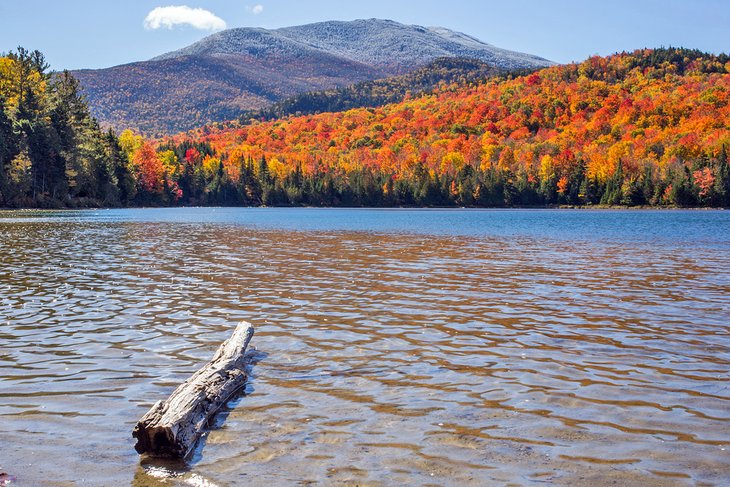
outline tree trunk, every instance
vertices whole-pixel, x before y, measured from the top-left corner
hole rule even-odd
[[[175,389],[167,400],[158,402],[142,417],[134,428],[133,435],[137,440],[135,450],[141,454],[146,453],[152,456],[174,458],[184,458],[189,454],[211,418],[245,383],[247,377],[244,371],[244,354],[254,332],[253,325],[244,321],[239,324],[229,339],[223,342],[216,352],[212,360]]]

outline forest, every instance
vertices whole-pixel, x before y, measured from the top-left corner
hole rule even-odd
[[[42,53],[21,48],[0,57],[0,145],[0,207],[63,207],[86,206],[119,206],[135,202],[137,175],[120,146],[117,136],[109,131],[103,131],[91,116],[76,79],[67,72],[49,74],[48,66]]]
[[[0,97],[4,108],[0,116],[0,206],[249,205],[380,206],[469,206],[482,207],[559,205],[692,206],[730,207],[730,99],[730,57],[681,48],[665,48],[591,58],[583,62],[551,67],[527,74],[485,79],[468,78],[436,83],[433,91],[421,93],[403,92],[400,102],[307,115],[286,115],[271,121],[248,119],[214,124],[164,139],[148,139],[127,129],[118,135],[101,129],[90,115],[77,82],[67,73],[48,73],[42,54],[21,49],[0,58]],[[351,102],[331,94],[299,98],[309,112],[318,111],[317,99],[341,108]],[[372,85],[371,92],[380,92],[387,83]],[[352,98],[352,91],[342,90],[342,96]]]

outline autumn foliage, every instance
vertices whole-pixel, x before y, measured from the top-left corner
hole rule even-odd
[[[591,58],[582,63],[552,67],[524,76],[467,85],[446,85],[434,93],[377,108],[365,108],[221,128],[207,127],[174,137],[163,144],[166,150],[202,143],[207,148],[209,161],[220,165],[219,184],[228,184],[241,195],[254,195],[254,200],[239,199],[245,203],[260,203],[267,186],[269,197],[263,203],[304,204],[422,204],[501,205],[566,203],[577,204],[728,205],[727,149],[730,145],[730,63],[727,56],[714,56],[683,49],[662,49]],[[318,193],[309,200],[306,195],[319,185]],[[252,181],[241,181],[241,172]]]
[[[76,89],[78,83],[69,75],[45,75],[41,56],[25,52],[0,58],[0,98],[4,109],[0,114],[0,204],[71,204],[83,198],[88,204],[129,205],[210,204],[227,205],[360,205],[375,206],[426,205],[503,206],[562,204],[730,206],[730,57],[669,48],[590,58],[582,63],[551,67],[521,76],[440,85],[434,92],[417,95],[406,93],[402,101],[382,106],[261,121],[220,123],[161,140],[148,140],[129,131],[102,134]],[[328,94],[328,103],[338,104],[335,92]],[[372,84],[372,95],[388,84]]]

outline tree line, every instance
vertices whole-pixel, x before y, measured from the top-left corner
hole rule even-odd
[[[286,161],[274,159],[273,163],[264,156],[254,160],[250,155],[237,158],[235,168],[220,160],[208,144],[186,142],[179,145],[168,143],[160,147],[157,153],[150,147],[146,152],[150,160],[159,160],[156,154],[162,154],[171,164],[158,169],[161,178],[156,190],[140,191],[138,202],[151,205],[284,206],[351,206],[384,207],[412,206],[517,207],[563,205],[716,207],[730,207],[730,166],[728,162],[728,151],[724,146],[716,160],[700,160],[677,171],[670,171],[666,178],[657,179],[649,169],[637,177],[627,178],[620,161],[615,172],[605,182],[587,174],[585,162],[577,163],[568,178],[557,179],[555,172],[539,179],[525,170],[514,171],[497,167],[477,168],[463,163],[455,173],[430,172],[423,163],[416,163],[408,177],[397,177],[393,172],[361,167],[349,171],[328,169],[319,161],[315,169],[306,171],[297,163],[291,171],[285,170]]]

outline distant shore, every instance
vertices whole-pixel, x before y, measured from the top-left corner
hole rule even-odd
[[[209,205],[152,206],[84,206],[80,206],[38,207],[31,206],[25,207],[0,207],[0,211],[68,211],[91,210],[126,209],[134,210],[147,209],[201,208],[307,208],[340,209],[432,209],[445,210],[449,209],[458,210],[518,210],[522,209],[533,210],[659,210],[729,210],[730,208],[720,207],[705,207],[657,206],[643,205],[637,206],[615,205],[545,205],[523,206],[412,206],[324,206],[298,205],[277,205],[271,206],[263,205],[241,206]]]

